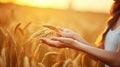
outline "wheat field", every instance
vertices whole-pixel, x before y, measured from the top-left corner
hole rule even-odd
[[[30,7],[20,6],[12,4],[0,4],[0,67],[103,67],[103,63],[99,62],[101,61],[96,61],[91,58],[90,58],[84,53],[83,52],[67,48],[62,48],[60,49],[48,46],[47,45],[40,42],[39,38],[42,37],[47,37],[58,36],[58,31],[53,28],[55,30],[52,30],[42,26],[44,24],[49,24],[53,26],[67,28],[71,29],[76,32],[80,34],[82,36],[88,41],[93,44],[95,44],[94,43],[98,36],[104,29],[106,25],[105,21],[107,20],[108,16],[108,14],[98,13],[84,12],[80,12],[64,10],[47,9],[43,9]]]

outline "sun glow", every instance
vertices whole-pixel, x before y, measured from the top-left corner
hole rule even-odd
[[[49,8],[54,8],[65,9],[69,6],[69,2],[68,4],[69,0],[15,0],[14,3],[22,5],[24,5],[36,7]]]
[[[99,12],[103,12],[108,13],[109,10],[111,5],[113,2],[113,0],[0,0],[0,2],[5,2],[3,3],[9,2],[21,5],[28,6],[37,7],[44,8],[48,8],[63,9],[71,9],[79,11],[90,11]]]
[[[73,9],[77,10],[86,11],[93,10],[95,12],[100,12],[98,11],[105,12],[109,12],[109,10],[113,2],[113,0],[73,0],[72,3],[74,4],[72,4],[74,8]],[[79,8],[80,8],[80,9],[79,10]]]

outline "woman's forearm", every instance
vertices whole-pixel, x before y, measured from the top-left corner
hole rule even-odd
[[[119,59],[120,55],[120,54],[116,52],[106,51],[102,49],[97,48],[83,44],[84,43],[77,42],[78,45],[75,47],[75,49],[80,50],[81,50],[86,53],[92,56],[97,58],[104,63],[110,65],[111,66],[115,66],[113,67],[120,65],[119,62],[120,64],[120,57]]]
[[[83,38],[79,36],[76,37],[75,35],[75,37],[73,36],[74,39],[78,41],[87,45],[91,44],[89,42],[88,42]],[[93,45],[89,45],[91,46]]]
[[[76,40],[86,45],[87,45],[99,48],[104,49],[104,47],[103,43],[98,44],[100,45],[94,46],[92,45],[83,38],[80,38],[79,36],[75,38],[77,39]]]
[[[94,46],[92,45],[83,38],[81,38],[78,36],[79,37],[75,37],[77,41],[78,41],[85,44],[86,45],[87,45],[98,48],[103,49],[104,48],[103,44],[98,44],[100,45]],[[87,54],[87,56],[97,61],[98,61],[98,58],[95,57],[89,54]]]

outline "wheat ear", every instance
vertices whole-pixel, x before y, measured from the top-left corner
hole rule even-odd
[[[32,23],[30,22],[28,23],[24,26],[23,30],[27,29]]]
[[[54,31],[60,36],[62,36],[60,32],[56,27],[49,25],[43,25],[43,27],[50,29]]]
[[[21,24],[22,23],[18,23],[15,28],[14,30],[14,34],[15,34],[17,30]]]

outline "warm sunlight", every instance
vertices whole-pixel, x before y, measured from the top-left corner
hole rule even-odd
[[[109,10],[111,5],[112,5],[113,1],[114,0],[0,0],[0,2],[10,2],[15,3],[21,5],[29,6],[36,7],[49,8],[64,9],[72,9],[82,11],[88,11],[99,12],[103,12],[108,13]]]
[[[113,0],[73,0],[72,3],[73,9],[83,11],[89,11],[90,10],[96,12],[107,12],[108,13],[111,6],[113,2]]]
[[[15,0],[14,3],[22,5],[26,5],[36,7],[48,8],[52,8],[65,9],[67,8],[69,3],[67,2],[70,0]]]
[[[100,44],[101,40],[103,35],[100,33],[105,32],[106,27],[109,27],[107,21],[111,16],[113,20],[113,21],[118,19],[119,21],[118,15],[120,14],[113,13],[112,16],[109,14],[110,8],[113,2],[113,0],[0,0],[0,67],[106,67],[103,65],[105,65],[104,61],[109,61],[105,63],[107,64],[114,65],[109,63],[113,62],[108,60],[112,60],[111,59],[115,61],[116,60],[115,64],[119,64],[118,60],[115,58],[119,58],[115,52],[117,48],[117,44],[119,40],[118,35],[120,38],[119,31],[120,30],[111,32],[108,34],[108,38],[103,38],[107,40],[109,43],[105,43],[107,47],[104,47],[111,51],[107,51],[96,48],[97,44]],[[113,56],[108,56],[110,52],[110,54],[115,54],[113,58]],[[88,47],[86,43],[83,43],[83,41],[89,43]],[[115,2],[115,5],[119,4],[119,2]],[[89,58],[88,53],[92,56],[94,57],[90,57]],[[118,5],[118,11],[115,12],[119,12],[119,7],[120,5]],[[111,34],[113,35],[112,40],[110,35]],[[114,39],[114,35],[118,37]],[[98,46],[103,47],[103,44]],[[111,67],[116,67],[117,65],[113,66]],[[103,41],[101,44],[105,42],[102,40]],[[60,48],[55,48],[55,47],[59,47]],[[113,40],[117,40],[115,42]],[[109,59],[107,58],[105,57],[109,57]],[[115,43],[115,46],[113,44]],[[65,41],[60,41],[63,40]]]

